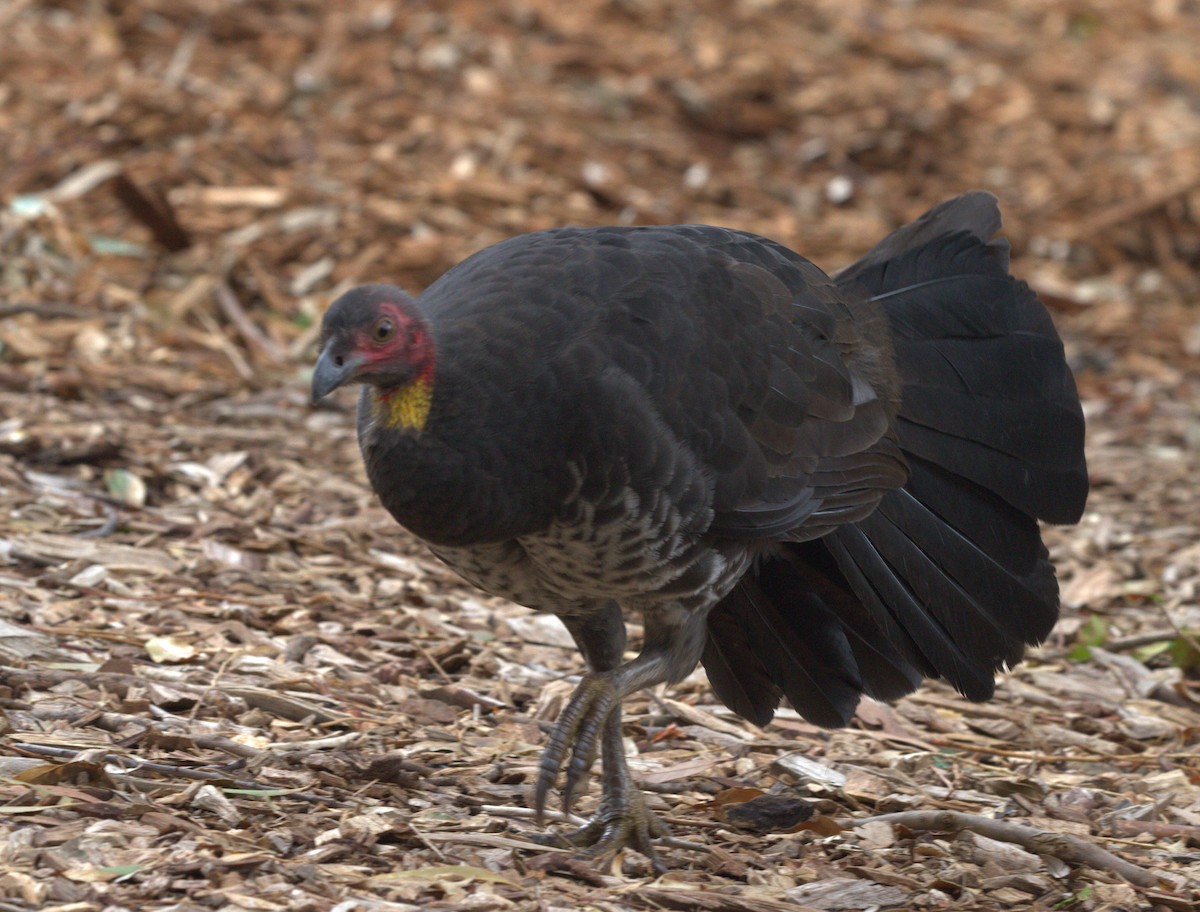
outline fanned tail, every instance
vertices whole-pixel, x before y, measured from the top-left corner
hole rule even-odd
[[[976,191],[951,200],[894,233],[836,278],[840,285],[865,291],[885,309],[903,389],[895,434],[911,470],[907,484],[886,494],[873,514],[815,541],[784,545],[782,554],[768,559],[710,614],[710,636],[703,660],[715,689],[736,711],[761,724],[770,717],[782,692],[804,716],[821,725],[846,724],[862,692],[888,700],[915,689],[922,676],[941,676],[972,700],[992,696],[995,672],[1020,660],[1026,646],[1045,639],[1058,617],[1058,586],[1036,522],[1071,523],[1082,515],[1088,488],[1083,448],[1084,423],[1075,385],[1051,318],[1030,288],[1008,274],[1008,244],[992,238],[1001,224],[994,196]]]

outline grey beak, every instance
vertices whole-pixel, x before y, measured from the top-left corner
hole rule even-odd
[[[312,401],[314,405],[334,390],[352,380],[365,360],[357,355],[344,356],[333,353],[334,345],[332,341],[321,353],[315,366],[312,377]]]

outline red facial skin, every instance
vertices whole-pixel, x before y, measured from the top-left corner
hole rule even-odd
[[[379,386],[381,395],[388,396],[398,387],[419,379],[432,382],[435,363],[433,340],[420,320],[401,306],[387,302],[380,302],[377,307],[377,314],[374,320],[356,336],[355,353],[364,360],[357,374],[359,379]]]

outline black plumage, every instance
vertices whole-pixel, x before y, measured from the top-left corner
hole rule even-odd
[[[629,781],[620,744],[619,700],[637,687],[681,679],[701,660],[719,697],[737,713],[765,725],[782,697],[818,725],[845,725],[863,693],[886,700],[908,693],[926,676],[941,676],[973,700],[991,696],[994,674],[1047,635],[1057,616],[1057,585],[1036,522],[1078,520],[1087,494],[1082,412],[1060,341],[1046,311],[1027,286],[1011,277],[995,199],[978,191],[947,202],[892,235],[834,278],[775,242],[741,232],[704,226],[562,229],[517,237],[476,254],[440,278],[416,301],[390,286],[367,286],[340,297],[326,316],[313,396],[350,381],[363,382],[358,432],[368,474],[385,507],[462,575],[486,590],[562,617],[591,669],[561,719],[544,756],[536,799],[539,809],[564,765],[568,806],[598,747],[603,753],[603,800],[596,820],[570,838],[602,855],[629,843],[653,856],[652,839],[666,835]],[[639,657],[624,663],[623,610],[641,612],[647,634]]]

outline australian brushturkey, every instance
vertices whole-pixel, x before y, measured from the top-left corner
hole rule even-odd
[[[564,802],[568,809],[599,748],[603,761],[601,805],[593,821],[566,838],[598,857],[630,844],[658,863],[653,841],[670,838],[629,778],[621,739],[620,700],[639,688],[682,679],[701,661],[720,700],[750,721],[766,724],[783,696],[807,719],[828,727],[847,723],[862,693],[885,700],[911,692],[924,677],[942,677],[974,701],[992,696],[995,674],[1048,634],[1058,614],[1057,584],[1036,521],[1076,522],[1087,494],[1082,411],[1060,339],[1034,292],[1011,276],[995,198],[976,191],[941,204],[833,277],[779,244],[747,233],[706,226],[560,229],[519,236],[484,250],[449,271],[415,300],[394,286],[367,285],[340,296],[325,316],[312,392],[317,400],[345,383],[362,383],[357,432],[370,481],[386,509],[462,576],[486,591],[561,617],[590,669],[562,714],[542,758],[535,794],[539,813],[565,765]],[[623,612],[640,612],[646,635],[639,656],[626,662]]]

